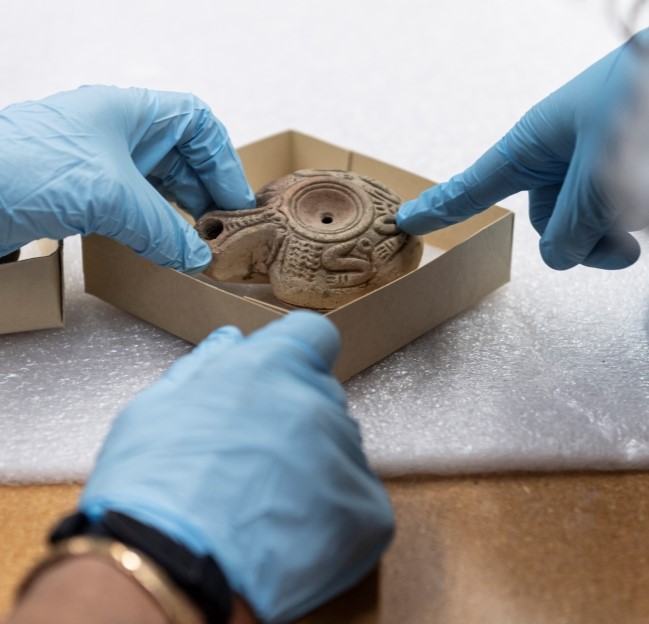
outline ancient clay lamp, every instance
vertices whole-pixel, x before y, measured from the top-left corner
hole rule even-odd
[[[257,208],[237,211],[218,210],[206,214],[195,224],[200,236],[210,244],[213,260],[204,273],[214,280],[230,282],[270,283],[274,294],[278,299],[293,306],[325,310],[336,308],[393,280],[418,267],[422,252],[421,240],[399,230],[395,223],[396,212],[401,204],[400,198],[382,184],[366,176],[344,171],[307,169],[298,171],[265,185],[257,194]]]
[[[0,264],[8,263],[13,262],[19,259],[20,253],[20,249],[19,249],[4,256],[0,256]]]

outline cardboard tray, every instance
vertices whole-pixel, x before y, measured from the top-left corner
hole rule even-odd
[[[4,334],[34,330],[64,327],[64,306],[62,256],[62,242],[43,239],[34,242],[22,249],[21,260],[5,264],[0,264],[0,334]]]
[[[346,305],[326,313],[341,331],[342,350],[334,373],[343,381],[385,357],[452,316],[470,307],[510,279],[513,213],[495,206],[462,223],[425,236],[425,262],[413,272]],[[268,295],[268,291],[210,281],[203,277],[192,277],[156,266],[115,241],[92,234],[83,240],[83,257],[86,291],[185,340],[196,344],[220,325],[233,324],[248,333],[285,314],[288,308]],[[295,131],[287,131],[246,146],[238,150],[251,186],[256,190],[267,182],[303,168],[324,168],[349,170],[376,178],[391,188],[405,201],[433,185],[431,181],[376,160]]]

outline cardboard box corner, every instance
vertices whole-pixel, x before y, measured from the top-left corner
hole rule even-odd
[[[6,264],[0,264],[0,281],[2,292],[0,299],[0,334],[8,334],[46,329],[62,328],[64,324],[63,241],[43,240],[35,242],[41,249],[41,256],[20,260]]]

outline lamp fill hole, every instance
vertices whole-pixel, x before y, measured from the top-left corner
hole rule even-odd
[[[204,225],[201,232],[203,240],[213,240],[217,238],[223,232],[224,228],[223,223],[219,220],[214,220]]]

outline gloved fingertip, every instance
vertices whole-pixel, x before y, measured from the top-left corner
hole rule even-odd
[[[253,209],[257,207],[257,204],[255,195],[251,188],[248,185],[248,189],[246,195],[246,204],[241,208],[246,209]]]
[[[560,271],[567,270],[579,264],[579,260],[571,258],[557,250],[554,245],[552,245],[541,239],[539,243],[539,250],[542,259],[547,266],[555,270]]]
[[[177,212],[139,172],[132,162],[125,170],[126,175],[122,190],[124,197],[118,210],[111,214],[110,218],[101,220],[93,231],[115,239],[156,264],[188,274],[195,274],[205,269],[211,261],[213,255],[208,245],[198,234],[191,224]],[[129,210],[125,208],[132,204],[138,206],[137,210]]]
[[[227,137],[221,148],[212,158],[198,166],[199,174],[203,183],[210,193],[214,202],[220,209],[231,210],[236,210],[255,207],[256,205],[254,193],[248,182],[239,156]],[[193,165],[191,153],[188,157]]]
[[[540,242],[540,252],[545,263],[551,268],[558,270],[567,270],[579,264],[593,268],[608,270],[619,270],[629,267],[637,261],[640,255],[640,245],[634,237],[625,232],[611,232],[601,238],[589,253],[579,253],[579,249],[574,247],[568,252],[564,252],[551,242],[542,238]]]
[[[412,211],[412,205],[415,201],[408,201],[401,205],[397,212],[395,220],[397,226],[404,231],[406,231],[408,218]]]
[[[639,258],[641,251],[638,241],[627,232],[607,235],[601,239],[582,263],[586,266],[608,270],[618,270],[627,268],[635,263]]]
[[[306,347],[307,351],[315,353],[322,362],[313,362],[318,368],[322,366],[329,371],[337,359],[340,347],[340,337],[337,327],[328,319],[319,313],[307,311],[294,311],[279,320],[275,321],[265,328],[265,335],[284,335]]]
[[[233,185],[228,194],[229,201],[225,204],[218,204],[220,209],[235,210],[240,210],[253,209],[257,207],[256,197],[250,186],[248,185],[246,179],[244,178]]]
[[[187,252],[183,260],[183,265],[180,271],[188,275],[195,275],[200,273],[208,267],[212,260],[212,253],[208,244],[204,241],[194,231],[194,235],[190,234],[191,240],[187,248]]]
[[[449,224],[442,219],[432,214],[426,207],[421,205],[421,200],[415,199],[404,203],[399,209],[396,215],[396,223],[397,227],[407,234],[416,235],[424,235],[428,233],[445,227]]]
[[[235,343],[243,339],[243,335],[240,329],[232,325],[225,325],[211,332],[201,344],[211,343],[209,344],[226,342]]]

